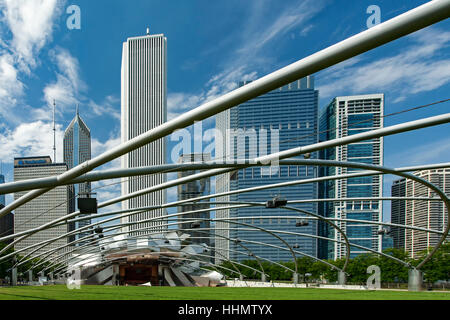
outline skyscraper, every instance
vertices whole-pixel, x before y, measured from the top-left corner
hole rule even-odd
[[[402,206],[398,206],[399,199],[394,202],[393,200],[391,214],[393,223],[398,223],[435,230],[444,231],[446,227],[448,214],[446,207],[442,201],[428,201],[412,200],[404,201]],[[411,258],[416,258],[420,252],[436,245],[442,235],[414,230],[401,228],[394,228],[393,236],[396,247],[405,249],[409,254]],[[424,185],[415,181],[408,179],[402,179],[395,182],[392,188],[392,196],[421,197],[428,198],[437,197],[436,193]],[[450,168],[437,169],[418,171],[413,174],[416,176],[432,183],[448,195],[450,195]]]
[[[11,212],[0,218],[0,237],[3,237],[14,234],[14,214]],[[1,241],[5,244],[9,244],[14,240],[12,239],[9,240]],[[5,207],[4,205],[0,203],[0,210],[4,208]]]
[[[0,205],[4,204],[3,205],[5,206],[6,204],[5,199],[5,195],[0,195]],[[6,183],[5,182],[5,178],[1,173],[0,175],[0,184]]]
[[[376,129],[383,127],[384,94],[369,94],[356,96],[336,97],[323,111],[320,118],[320,141],[326,141]],[[320,183],[319,197],[331,199],[381,197],[383,193],[382,175],[336,180]],[[370,140],[337,147],[321,151],[320,159],[355,162],[379,165],[383,165],[383,137]],[[319,205],[319,210],[323,216],[340,219],[355,219],[382,222],[382,201],[333,201],[325,203]],[[379,251],[382,251],[382,236],[377,233],[379,227],[355,223],[336,222],[346,233],[350,242]],[[347,250],[344,243],[320,240],[319,257],[329,259],[338,259],[345,256]],[[342,175],[360,170],[341,167],[321,167],[320,176]],[[319,234],[338,241],[343,241],[342,235],[326,224],[321,222],[319,226]],[[351,258],[367,251],[352,247],[351,252]]]
[[[76,115],[65,131],[64,136],[64,161],[67,165],[68,169],[75,167],[82,163],[91,159],[91,136],[90,131],[86,124],[80,116],[77,106]],[[71,213],[78,210],[77,203],[77,196],[81,198],[88,197],[91,190],[91,183],[80,183],[82,184],[70,185],[69,188],[69,212]],[[90,219],[69,224],[69,228],[71,231],[90,224]],[[86,236],[89,232],[86,232],[70,237],[70,241]]]
[[[0,237],[3,237],[14,233],[14,216],[12,212],[11,212],[6,215],[5,216],[0,218]],[[4,208],[6,204],[5,199],[5,195],[0,195],[0,209]],[[5,182],[5,178],[1,173],[0,175],[0,184],[6,183]],[[4,241],[4,243],[9,243],[13,241],[11,240],[7,241]]]
[[[207,177],[178,186],[178,201],[209,195],[211,190],[209,177]],[[211,233],[209,229],[211,224],[210,221],[199,221],[198,228],[205,228],[205,230],[196,231],[192,230],[188,231],[182,231],[192,236],[191,243],[199,244],[204,243],[210,247],[212,241],[209,237]],[[210,154],[192,153],[194,154],[183,154],[178,161],[180,163],[205,162],[211,160]],[[194,219],[210,219],[210,212],[191,213],[183,216],[179,224],[181,229],[192,229],[192,223],[184,223],[185,219],[193,220]],[[179,206],[178,212],[184,212],[210,208],[210,204],[191,204],[187,205]],[[193,170],[189,171],[178,172],[178,178],[180,178],[195,174],[200,171]]]
[[[222,151],[227,157],[248,159],[318,142],[318,91],[314,89],[314,77],[309,76],[246,102],[221,113],[216,118],[216,125],[226,139]],[[216,225],[216,261],[223,260],[224,256],[237,260],[250,259],[246,256],[235,252],[243,249],[235,242],[229,242],[226,238],[238,239],[256,255],[276,261],[292,261],[293,257],[289,251],[279,249],[273,246],[286,247],[280,240],[266,232],[250,231],[245,227],[218,221]],[[313,166],[279,166],[275,164],[270,167],[257,167],[240,170],[217,176],[216,191],[222,192],[277,183],[317,177],[317,168]],[[215,213],[217,218],[249,218],[238,221],[267,229],[316,235],[316,221],[310,220],[309,225],[299,228],[295,226],[300,213],[283,209],[267,209],[263,207],[220,210]],[[287,200],[317,199],[317,183],[311,183],[281,188],[263,190],[218,198],[217,201],[265,202],[279,195]],[[317,242],[315,238],[280,233],[279,235],[298,250],[314,256],[317,256]],[[313,202],[293,205],[299,208],[311,212],[317,212],[317,206]],[[261,219],[252,217],[261,215],[290,216],[292,219]],[[318,158],[314,152],[310,158]],[[256,242],[268,243],[268,247]]]
[[[16,233],[26,231],[67,215],[69,207],[68,202],[68,186],[59,186],[46,193],[17,208],[14,215],[14,229]],[[14,182],[23,180],[40,178],[59,175],[67,171],[67,165],[63,163],[52,163],[51,157],[47,156],[46,157],[14,158]],[[21,241],[14,246],[15,251],[43,241],[51,239],[68,232],[68,228],[66,224],[41,231]],[[67,238],[62,238],[50,244],[40,251],[38,253],[59,247],[68,244]],[[27,193],[26,191],[14,193],[14,199],[16,200]],[[24,255],[32,250],[26,250],[20,254]]]
[[[405,225],[406,205],[406,201],[402,200],[391,200],[391,223]],[[391,227],[391,233],[393,240],[393,244],[394,248],[403,249],[405,248],[405,229],[398,227]],[[391,189],[391,193],[392,197],[406,197],[406,178],[402,178],[394,181]]]
[[[163,34],[130,38],[123,44],[122,67],[121,128],[121,138],[123,143],[166,122],[167,112],[167,39]],[[129,168],[164,164],[166,159],[166,140],[162,138],[133,151],[122,157],[122,168]],[[130,179],[124,179],[122,185],[122,196],[133,192],[163,183],[166,179],[165,174],[154,174],[152,175],[135,177]],[[122,202],[123,209],[160,205],[166,202],[166,193],[163,189]],[[124,218],[121,222],[134,222],[149,218],[160,217],[166,215],[165,210],[161,209],[156,209]],[[136,224],[125,229],[126,232],[141,228],[156,226],[164,222],[152,222]]]

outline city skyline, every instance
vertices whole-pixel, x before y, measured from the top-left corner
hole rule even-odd
[[[113,2],[105,13],[103,5],[87,1],[80,1],[82,24],[80,30],[67,30],[65,8],[62,2],[41,10],[43,18],[34,29],[43,31],[37,40],[24,35],[16,56],[30,66],[40,81],[32,80],[11,62],[14,56],[2,55],[2,60],[16,72],[16,78],[3,78],[14,86],[5,88],[7,95],[2,97],[0,103],[3,114],[6,106],[26,112],[8,113],[0,130],[0,139],[6,147],[0,157],[3,161],[5,178],[9,182],[13,180],[13,158],[19,156],[33,156],[39,153],[52,154],[51,106],[55,98],[57,105],[57,159],[62,160],[62,140],[64,124],[71,122],[77,103],[89,123],[96,123],[95,133],[92,139],[92,153],[94,157],[120,142],[120,82],[121,42],[133,35],[144,35],[147,27],[154,33],[164,32],[171,40],[168,52],[168,119],[236,86],[237,82],[245,78],[254,79],[366,28],[367,8],[362,2],[353,5],[327,1],[296,1],[259,3],[255,1],[246,3],[234,3],[240,9],[235,21],[250,21],[244,24],[224,20],[198,19],[199,25],[189,25],[187,29],[178,24],[170,24],[162,12],[171,12],[172,16],[195,17],[199,14],[193,5],[159,4],[159,14],[151,10],[151,2],[136,8]],[[386,94],[386,114],[443,99],[449,87],[444,65],[448,53],[444,49],[448,41],[447,20],[317,74],[316,86],[321,93],[319,105],[322,109],[334,96],[382,91]],[[450,143],[443,133],[448,129],[448,124],[434,129],[426,129],[385,139],[386,157],[385,164],[394,167],[420,163],[423,158],[426,163],[442,162],[450,156]],[[28,30],[29,26],[17,20],[1,20],[1,28],[8,31],[3,47],[18,48],[19,40],[18,30]],[[389,1],[383,0],[378,3],[382,10],[382,22],[421,4],[418,0],[394,4]],[[386,119],[386,125],[438,114],[446,110],[445,104],[404,114],[403,118],[391,117]],[[204,17],[214,16],[214,12],[222,11],[224,18],[231,8],[220,3],[214,3],[202,8]],[[120,186],[99,188],[99,198],[120,194]],[[119,12],[128,23],[118,26],[102,23]],[[427,146],[436,150],[434,158],[422,152]],[[284,24],[279,24],[289,13],[298,18]],[[385,190],[389,190],[393,177],[385,178]],[[176,199],[176,190],[169,190],[168,199]],[[215,51],[211,46],[218,38],[220,49]],[[214,119],[205,122],[204,129],[211,128]],[[203,41],[195,41],[195,35],[200,33]],[[408,95],[404,95],[405,88],[414,88]],[[407,71],[406,79],[395,81]],[[24,139],[23,131],[34,139]],[[413,158],[404,157],[412,149]],[[105,167],[118,167],[118,161]],[[434,137],[434,131],[441,137],[438,142]],[[12,196],[7,195],[6,203],[12,202]],[[419,136],[422,142],[420,146],[415,144]],[[386,76],[374,77],[375,71]],[[280,48],[284,53],[278,57],[277,52]],[[94,188],[105,184],[95,183]],[[168,142],[168,152],[173,146]],[[51,65],[50,69],[43,68],[47,64]],[[89,52],[100,52],[96,56]],[[336,90],[329,86],[336,84]]]
[[[376,5],[328,0],[258,0],[204,3],[197,0],[175,4],[157,0],[111,3],[110,7],[82,0],[75,5],[64,0],[0,0],[0,191],[1,239],[13,242],[10,248],[0,243],[0,285],[34,284],[32,275],[39,273],[40,285],[80,285],[200,287],[306,287],[339,288],[371,292],[395,284],[397,290],[420,291],[449,286],[450,192],[450,114],[448,109],[450,81],[450,0],[381,1]],[[74,240],[88,236],[84,241],[73,245]]]

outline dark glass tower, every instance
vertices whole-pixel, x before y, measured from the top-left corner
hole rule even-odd
[[[319,192],[319,197],[333,200],[319,205],[319,212],[326,217],[340,219],[353,219],[382,222],[382,201],[371,201],[371,197],[381,197],[383,193],[382,176],[367,176],[354,178],[334,180],[320,183]],[[336,97],[323,111],[320,118],[320,141],[336,139],[384,127],[383,126],[384,94],[371,94],[358,96]],[[379,165],[383,165],[383,137],[324,150],[320,152],[320,159],[355,162]],[[346,233],[350,242],[379,251],[382,251],[382,236],[377,233],[379,227],[357,223],[336,222]],[[335,241],[319,240],[319,257],[326,259],[338,259],[344,257],[346,253],[346,248],[341,235],[322,221],[319,225],[319,235],[335,240]],[[341,167],[322,167],[320,171],[320,176],[326,176],[343,175],[361,170]],[[351,258],[367,251],[353,247],[351,251]],[[360,198],[354,200],[350,198]]]
[[[90,130],[80,116],[77,107],[76,115],[65,131],[64,136],[64,161],[67,165],[69,170],[91,159],[91,137]],[[82,184],[70,185],[69,188],[69,212],[74,212],[78,210],[77,205],[77,196],[81,198],[88,197],[88,195],[91,190],[91,183],[80,183]],[[69,230],[71,231],[90,224],[90,219],[69,224]],[[89,234],[87,231],[76,236],[69,237],[70,242]]]
[[[6,205],[5,200],[5,195],[0,195],[0,205],[6,206],[4,205]],[[0,175],[0,184],[6,183],[5,182],[5,178],[1,173]]]
[[[239,138],[235,134],[246,140],[235,141],[234,146],[224,146],[223,155],[235,154],[235,158],[252,158],[318,142],[318,91],[314,89],[314,78],[310,76],[253,99],[220,114],[216,117],[217,127],[228,141]],[[276,261],[293,261],[290,251],[274,247],[287,247],[280,240],[268,233],[257,231],[250,231],[232,224],[216,222],[216,259],[220,261],[223,255],[238,261],[250,258],[235,251],[244,251],[241,246],[222,237],[237,238],[258,256]],[[317,177],[317,168],[312,166],[280,166],[274,165],[270,167],[256,167],[237,171],[218,176],[216,184],[216,192],[221,192]],[[216,218],[245,218],[241,222],[268,229],[286,232],[297,232],[312,235],[317,235],[317,223],[311,220],[308,226],[296,227],[296,222],[301,213],[281,209],[267,209],[262,207],[217,210]],[[287,200],[317,199],[317,183],[309,183],[274,189],[263,190],[223,197],[219,201],[265,202],[279,195]],[[298,245],[298,250],[313,256],[317,256],[317,239],[310,237],[278,233],[282,238],[292,246]],[[318,208],[313,202],[294,205],[301,209],[316,213]],[[262,215],[281,216],[290,215],[291,219],[261,219],[253,217]],[[314,152],[310,158],[318,158]],[[256,242],[268,243],[268,247]]]
[[[184,230],[193,228],[193,223],[183,222],[185,221],[189,221],[197,219],[210,219],[210,211],[205,212],[192,213],[181,216],[179,225],[183,232],[191,235],[191,239],[189,239],[191,243],[211,245],[210,232],[210,221],[205,220],[203,221],[199,221],[197,227],[205,229],[198,231],[193,230],[185,231]],[[178,186],[178,201],[209,195],[211,190],[210,183],[210,177],[194,181]],[[205,162],[211,160],[210,154],[184,154],[179,158],[179,163]],[[185,212],[197,210],[206,209],[211,206],[208,204],[187,204],[179,207],[178,212]],[[189,171],[178,172],[178,178],[180,178],[198,173],[198,170],[193,170]]]

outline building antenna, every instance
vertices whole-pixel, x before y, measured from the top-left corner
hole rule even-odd
[[[55,164],[56,162],[56,132],[55,121],[55,117],[56,103],[54,99],[53,104],[53,141],[54,139],[53,148],[54,157],[53,160]]]

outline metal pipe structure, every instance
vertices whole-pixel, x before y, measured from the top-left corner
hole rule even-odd
[[[411,268],[410,264],[401,260],[390,255],[385,254],[381,252],[355,244],[351,244],[351,245],[374,253],[395,261],[400,263],[409,268]],[[269,230],[275,233],[285,234],[292,235],[297,235],[316,238],[342,243],[344,243],[343,241],[317,236],[306,234],[302,234],[294,232],[283,231],[273,230]],[[256,244],[268,246],[276,248],[283,250],[287,250],[289,249],[270,244],[242,239],[243,242]],[[326,264],[331,267],[340,271],[344,271],[343,270],[323,260],[321,260],[311,256],[308,256],[318,261]],[[193,219],[192,222],[200,220],[206,220],[217,221],[217,219],[213,220],[209,219]],[[215,230],[218,228],[203,228],[200,230]],[[244,230],[251,231],[258,231],[253,228],[249,229]],[[241,230],[234,228],[229,228],[226,230]],[[229,220],[238,220],[244,218],[235,218]],[[149,233],[152,234],[160,234],[159,230],[158,232]],[[169,230],[162,233],[169,233],[173,231]],[[124,240],[117,240],[110,243],[118,242]],[[304,253],[295,251],[300,254],[305,255]],[[197,229],[184,229],[187,230],[199,230]],[[117,234],[109,236],[112,237],[117,236]],[[143,228],[138,230],[149,229],[147,228]],[[292,217],[283,217],[288,218],[292,219]],[[70,260],[70,258],[67,259]]]
[[[46,254],[50,255],[54,252],[61,250],[63,247],[67,247],[74,244],[76,242],[81,242],[86,241],[86,239],[96,235],[90,235],[71,243],[70,243],[61,247],[53,249],[37,255],[24,261],[21,261],[17,266],[21,265],[25,263],[42,255]],[[289,216],[267,216],[261,217],[250,217],[232,218],[236,220],[243,219],[261,218],[268,219],[276,218],[277,219],[292,219],[295,217]],[[345,242],[332,239],[307,234],[293,233],[295,235],[318,238],[326,240],[343,243]],[[369,248],[357,245],[351,243],[350,245],[378,254],[381,254],[386,257],[392,259],[393,257],[378,252]],[[121,228],[123,224],[119,224],[111,227],[106,227],[112,229],[104,232],[108,232],[114,229]],[[363,223],[367,223],[367,221],[350,219],[347,219],[347,221],[358,222]],[[118,234],[113,234],[107,237],[113,237],[122,234],[126,234],[129,232],[123,232]],[[395,260],[404,264],[409,267],[409,264],[395,258]],[[314,217],[302,217],[302,219],[314,219]],[[282,233],[282,231],[270,230],[276,233]],[[45,257],[43,262],[39,264],[34,266],[35,267],[46,262]],[[65,252],[59,255],[63,256],[69,253]],[[151,234],[157,234],[162,233],[159,231],[158,232],[154,232]],[[194,219],[193,222],[204,219]],[[79,247],[72,250],[71,252],[76,251]],[[144,228],[137,231],[144,230],[150,228]],[[165,232],[174,232],[169,230]],[[263,243],[262,243],[257,244],[268,245]],[[54,259],[58,259],[58,257],[53,257]],[[334,220],[340,220],[338,219],[331,219]],[[427,230],[420,230],[423,231],[429,231]],[[216,221],[215,219],[210,221]],[[199,231],[196,228],[195,231]],[[220,235],[215,235],[220,237]],[[251,231],[255,230],[250,229]],[[273,261],[270,262],[274,263]]]
[[[357,134],[343,138],[331,140],[307,146],[307,147],[294,148],[283,152],[282,157],[286,157],[293,156],[308,152],[316,151],[334,146],[356,142],[397,133],[404,132],[448,122],[450,121],[450,114],[418,120],[385,128],[379,129]],[[99,208],[115,203],[146,193],[157,190],[161,190],[172,186],[177,185],[198,179],[202,177],[218,174],[217,171],[224,170],[229,171],[229,169],[215,169],[176,180],[172,182],[160,184],[160,185],[124,196],[113,199],[100,204]],[[4,252],[16,243],[41,230],[43,230],[58,222],[66,220],[79,214],[79,212],[75,212],[33,229],[12,235],[0,238],[0,241],[15,238],[20,235],[22,236],[0,250],[0,254]],[[340,178],[363,176],[357,173],[344,176],[340,176]],[[260,158],[256,160],[267,164],[269,161]],[[320,160],[308,160],[311,161],[319,161],[323,164],[330,161]],[[338,165],[346,166],[344,162],[334,162]],[[286,186],[291,184],[287,183],[283,183],[278,186]],[[281,153],[269,155],[271,157],[275,155],[280,156]],[[259,186],[258,190],[263,189]],[[273,187],[271,184],[268,188]],[[209,198],[214,197],[209,195]],[[163,208],[164,206],[159,207]]]
[[[83,174],[138,148],[169,135],[176,130],[187,127],[197,121],[201,121],[223,111],[306,76],[312,74],[409,34],[448,18],[450,14],[450,0],[436,0],[427,3],[360,33],[287,66],[198,107],[182,115],[140,135],[80,165],[73,168],[58,176],[58,183],[63,183],[75,179]],[[0,210],[0,218],[16,208],[52,189],[52,187],[31,191]],[[267,156],[260,159],[271,161],[272,156]]]
[[[355,165],[358,167],[367,167],[368,165],[365,165],[357,163],[345,163],[345,165],[343,164],[340,165],[343,166],[354,167]],[[320,160],[323,166],[325,164],[330,165],[334,165],[338,164],[334,161],[328,161]],[[111,219],[103,221],[104,222],[105,222],[117,219],[118,218],[111,218]],[[171,205],[178,205],[181,203],[177,202],[174,204]],[[345,176],[341,175],[343,176],[338,176],[338,178],[344,178]],[[193,201],[197,199],[195,199],[190,199],[187,201]],[[210,197],[213,197],[218,195],[214,195]],[[374,166],[377,167],[379,170],[379,167],[378,166]],[[327,178],[332,178],[330,177],[324,177]],[[373,167],[373,165],[371,165],[369,166]],[[87,229],[87,227],[83,227],[86,229]],[[6,257],[7,256],[3,257],[6,258]],[[304,181],[306,180],[301,180]]]
[[[49,257],[54,253],[60,250],[73,245],[79,242],[83,242],[97,235],[93,234],[84,237],[80,239],[74,241],[68,244],[39,254],[31,258],[21,262],[16,265],[17,267],[27,262],[32,259],[35,259],[40,256],[46,255],[40,262],[32,267],[33,268],[37,267],[48,262],[47,259],[48,258],[55,260],[55,264],[59,259],[59,258],[69,254],[72,252],[80,250],[82,247],[94,245],[95,244],[89,243],[85,244],[75,248],[69,252],[65,252],[55,257]],[[264,269],[260,261],[260,257],[259,257],[241,243],[238,244],[245,250],[249,251],[248,255],[256,258],[258,262],[264,275]],[[103,232],[109,232],[114,229],[121,228],[121,226],[114,226],[109,230]],[[139,236],[126,239],[128,240],[141,237],[142,235]],[[278,264],[268,259],[262,258],[272,263]],[[228,250],[231,251],[235,251],[241,254],[246,254],[235,250]],[[113,237],[119,234],[113,234],[108,237]],[[225,238],[230,241],[230,238],[224,237]],[[212,250],[214,248],[208,247]],[[295,271],[288,269],[293,272]],[[125,232],[121,234],[126,234]],[[189,238],[192,239],[192,237]]]
[[[283,250],[289,250],[289,249],[261,242],[255,241],[251,241],[243,239],[239,241],[269,246],[277,248]],[[295,273],[295,271],[287,267],[275,262],[268,259],[262,258],[268,261],[273,264],[281,266],[287,270]],[[326,263],[327,265],[340,271],[342,270],[337,267],[319,259],[311,257],[318,261]],[[145,234],[147,235],[166,233],[170,233],[174,231],[168,230],[163,232],[152,232],[149,234]],[[62,253],[55,259],[58,259],[63,256],[68,254],[66,253]],[[68,257],[64,263],[66,263],[72,259],[76,259],[77,257],[72,258]],[[87,248],[89,252],[93,250],[97,250],[99,248]],[[123,240],[114,240],[108,244],[123,241]],[[202,228],[201,230],[212,230],[214,229],[208,228]],[[130,239],[142,237],[144,235],[139,235],[141,236],[135,236]],[[306,255],[302,252],[296,251],[298,253],[302,255]],[[57,263],[56,261],[52,264],[60,264],[59,259]],[[119,234],[115,234],[108,237],[114,237]],[[83,250],[80,254],[84,254],[87,252]],[[251,231],[258,231],[252,227]],[[199,229],[187,229],[189,230],[193,230],[197,231]],[[232,263],[232,262],[225,257],[225,261],[226,260]],[[242,254],[247,255],[246,253],[240,252],[238,253]],[[196,221],[200,219],[198,219],[196,219],[191,221]],[[148,229],[148,228],[139,229],[139,230]],[[202,220],[210,220],[208,219],[201,219]],[[71,251],[77,251],[75,249]],[[229,250],[232,251],[237,251],[235,250]],[[234,241],[235,239],[230,240]],[[33,267],[37,267],[37,265]],[[50,268],[50,266],[46,268]],[[118,233],[121,234],[123,233]]]
[[[390,256],[365,247],[353,244],[349,244],[362,249],[368,251],[378,254],[402,263],[409,267],[410,265],[400,260]],[[293,234],[300,235],[308,237],[318,238],[326,240],[329,240],[337,242],[341,242],[333,239],[329,239],[324,237],[320,237],[312,235],[303,234],[295,233],[291,233]],[[227,222],[227,219],[213,219],[215,220],[207,219],[200,219],[198,218],[191,221],[194,222],[202,220],[217,221],[222,221]],[[235,220],[248,219],[253,217],[247,217],[243,218],[229,218],[229,220]],[[285,217],[286,216],[281,217],[277,216],[276,218],[294,219],[295,218],[291,216]],[[122,232],[122,233],[110,235],[109,237],[113,237],[122,234],[126,234],[129,232]],[[312,256],[302,253],[300,254],[305,255],[318,261],[322,261]],[[137,231],[151,229],[151,227],[147,227],[136,230]],[[115,228],[120,227],[126,224],[121,224],[113,226]],[[311,217],[302,217],[302,219],[311,219]],[[366,223],[367,221],[360,220],[357,222]],[[156,232],[153,232],[153,234],[159,234],[162,232],[160,231]],[[178,214],[179,215],[189,214],[189,212]],[[178,223],[172,223],[174,224],[163,225],[166,226],[172,225]],[[164,219],[164,217],[156,218],[157,219]],[[284,232],[279,231],[274,232],[282,233]],[[134,224],[141,223],[139,222],[134,222]],[[196,211],[204,211],[204,209]],[[268,244],[261,243],[260,244],[266,245]],[[61,254],[66,256],[66,253]],[[274,218],[272,217],[265,217],[268,218]],[[189,230],[195,230],[193,229],[186,229]],[[172,231],[165,231],[168,232],[174,232]],[[343,269],[339,271],[345,271]],[[117,241],[122,241],[121,239]],[[56,249],[52,251],[57,251]],[[136,237],[137,238],[140,236]]]
[[[387,173],[391,173],[410,178],[413,180],[420,180],[417,182],[421,182],[421,180],[427,184],[433,189],[434,186],[423,180],[412,175],[403,173],[399,173],[394,170],[396,169],[390,169],[383,167],[371,165],[362,164],[358,163],[342,163],[335,161],[313,160],[311,162],[319,161],[321,165],[336,166],[340,166],[356,168],[369,169],[376,169],[382,172]],[[437,190],[439,195],[444,197],[444,202],[446,197],[438,188]],[[190,199],[187,201],[194,201],[200,199],[198,198],[196,199]],[[214,195],[210,196],[206,196],[209,198],[211,197],[215,197],[218,195]],[[243,190],[239,190],[239,193],[245,191]],[[443,234],[442,238],[445,239],[445,237]],[[349,250],[346,251],[349,255]],[[348,261],[348,256],[347,257],[346,261]],[[204,196],[199,198],[205,198]],[[448,226],[447,228],[447,234],[448,232]],[[344,234],[343,232],[344,237],[346,238]],[[342,178],[342,176],[339,177]]]
[[[349,242],[345,234],[341,229],[331,222],[318,215],[309,212],[304,210],[289,207],[285,207],[284,209],[291,210],[303,213],[317,218],[329,224],[341,233],[345,240],[348,251],[346,258],[346,261],[344,265],[343,271],[345,271],[347,265],[349,260],[350,250]],[[21,261],[23,261],[29,256],[41,249],[45,246],[61,238],[66,237],[75,233],[79,233],[92,226],[92,224],[70,232],[64,235],[59,236],[56,238],[52,239],[53,241],[46,240],[44,245],[41,246],[34,244],[33,247],[36,246],[38,247],[23,257]],[[297,267],[295,255],[287,242],[280,238],[279,238],[290,250],[293,255],[296,268],[297,272]],[[244,204],[252,206],[265,206],[265,203],[258,203],[246,202],[240,204]],[[101,222],[94,223],[96,225],[118,219],[115,217]],[[145,221],[141,221],[130,223],[126,223],[122,225],[132,225],[144,222]],[[194,212],[185,212],[183,213],[176,214],[176,216],[186,215]],[[21,250],[23,251],[31,249],[28,247]],[[258,228],[262,231],[266,229],[258,227],[252,226]],[[155,218],[150,218],[149,221],[154,221]],[[168,218],[167,216],[162,218],[164,220]],[[4,256],[3,259],[7,259],[7,256]],[[207,211],[212,211],[210,207]],[[213,209],[218,210],[217,207]],[[194,211],[198,213],[200,211]],[[13,253],[17,254],[18,252]],[[315,257],[309,256],[313,258]]]
[[[328,180],[332,180],[364,176],[370,174],[376,174],[383,171],[365,173],[363,172],[337,176],[331,176],[312,179],[308,179],[286,183],[274,184],[272,185],[259,187],[258,191],[265,188],[278,187],[299,184],[303,183],[316,182]],[[3,241],[15,238],[19,236],[30,235],[42,230],[46,229],[51,226],[77,216],[80,212],[75,212],[52,221],[36,228],[6,236],[0,238],[0,241]],[[327,163],[331,166],[347,166],[351,167],[352,163],[324,160],[298,160],[299,164],[306,161],[309,165],[315,164],[320,165],[326,165]],[[121,201],[123,197],[118,197],[118,198],[99,204],[99,208]],[[179,201],[178,202],[166,204],[161,206],[155,206],[154,209],[158,209],[172,206],[173,205],[178,205],[183,203],[183,201]],[[18,242],[25,238],[16,239],[16,240],[4,248],[0,253],[4,252]],[[172,184],[178,185],[186,182],[185,178],[173,180]],[[153,187],[158,190],[164,189],[167,183],[163,183],[163,184]],[[184,201],[187,203],[196,199],[189,199]],[[355,163],[359,169],[361,167],[359,163]],[[187,178],[199,175],[198,174],[186,177]],[[358,136],[359,134],[350,136],[353,137]],[[210,198],[214,197],[214,195],[206,197]],[[196,179],[189,179],[190,182]],[[366,137],[361,139],[368,139]],[[207,199],[205,196],[203,199]]]
[[[57,180],[57,176],[53,176],[41,178],[24,180],[0,184],[0,195],[33,190],[37,188],[50,187],[54,187],[61,185],[68,185],[129,177],[161,173],[191,171],[206,170],[228,168],[235,170],[243,168],[259,166],[270,166],[270,163],[255,162],[251,162],[247,159],[238,159],[231,163],[219,161],[193,162],[189,163],[169,164],[141,167],[121,169],[100,170],[87,173],[79,177],[59,185]],[[397,168],[397,170],[403,172],[435,169],[442,168],[450,168],[450,162],[434,164]],[[283,159],[279,161],[279,165],[307,165],[309,160],[303,159]]]
[[[19,266],[25,263],[42,255],[50,255],[57,251],[70,246],[77,242],[81,242],[86,241],[86,239],[96,235],[90,235],[75,241],[66,245],[41,253],[26,260],[23,259],[16,265]],[[106,227],[111,229],[103,232],[109,232],[115,229],[121,228],[124,224],[119,224],[112,226]],[[105,238],[111,238],[123,234],[128,234],[128,232],[120,232],[108,236]],[[169,230],[165,231],[157,231],[149,234],[155,234],[168,233],[173,232],[173,230]],[[289,216],[274,216],[277,218],[292,219],[295,217]],[[230,239],[227,237],[220,235],[216,235],[214,236],[229,239],[229,241],[233,241],[236,239]],[[185,230],[194,231],[198,231],[198,229],[181,229],[177,231],[187,231]],[[153,227],[146,227],[136,230],[136,232],[143,230],[147,230]],[[171,224],[162,225],[163,227],[167,227],[171,225],[175,225],[178,223],[169,223]],[[206,220],[197,218],[190,222],[195,222],[199,220]],[[66,251],[59,255],[63,256],[68,254]],[[239,220],[245,218],[234,218],[230,220]],[[75,251],[81,247],[78,247],[69,252],[69,253]],[[187,214],[190,212],[184,212],[186,213],[181,213],[181,215]],[[142,235],[136,237],[132,237],[131,239],[138,238]],[[276,264],[276,262],[266,259],[269,261]],[[259,244],[265,245],[261,241]],[[317,258],[310,256],[312,258],[317,260]],[[274,218],[274,217],[264,217],[267,218]],[[305,235],[300,233],[297,235]],[[243,246],[239,242],[238,245]],[[300,254],[305,255],[304,252]],[[251,216],[246,218],[252,218]],[[141,222],[135,222],[136,224]],[[158,219],[163,219],[161,218],[155,218]],[[209,220],[212,221],[217,221],[215,220]],[[308,234],[304,236],[309,236]],[[122,241],[121,239],[117,241]],[[88,244],[83,246],[90,245]]]

